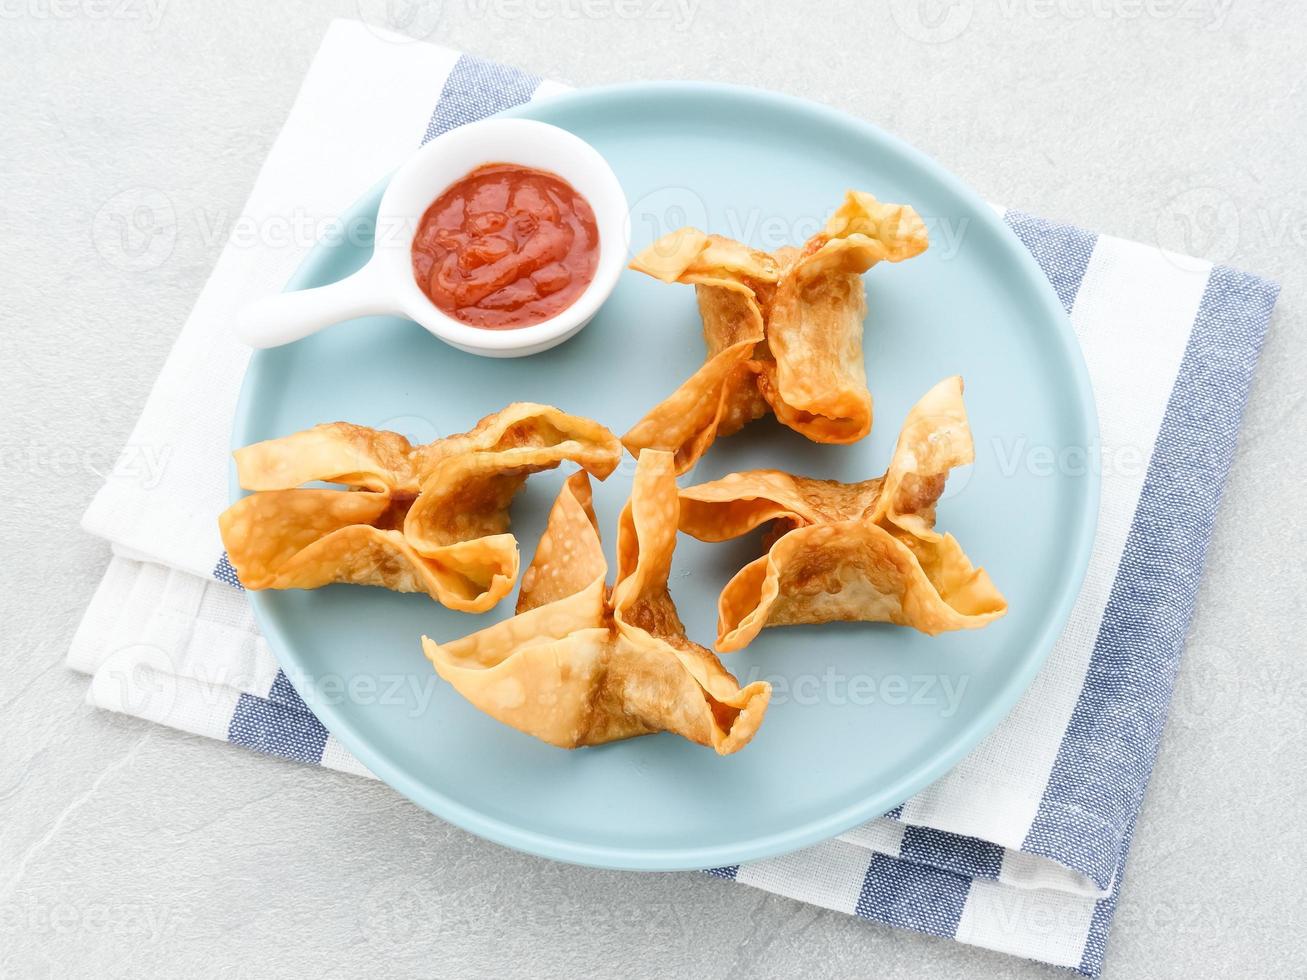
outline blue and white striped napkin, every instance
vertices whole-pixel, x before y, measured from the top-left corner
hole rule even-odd
[[[1102,432],[1102,512],[1083,593],[1044,670],[1007,720],[950,774],[886,816],[814,848],[712,873],[850,914],[1098,974],[1136,813],[1153,764],[1224,478],[1231,463],[1243,407],[1278,287],[1248,274],[1009,211],[1003,217],[1045,270],[1071,317],[1094,383]],[[344,21],[332,26],[251,194],[239,228],[317,228],[307,236],[233,235],[176,343],[117,468],[84,516],[85,529],[112,542],[114,557],[70,649],[69,665],[91,675],[90,703],[291,759],[367,775],[306,708],[275,663],[223,556],[215,518],[227,503],[228,432],[248,353],[228,328],[236,305],[281,289],[322,227],[422,141],[451,127],[564,89],[519,71]]]

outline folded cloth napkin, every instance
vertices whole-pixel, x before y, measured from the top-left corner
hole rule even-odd
[[[1045,271],[1071,317],[1095,387],[1103,442],[1093,461],[1103,465],[1101,516],[1088,573],[1068,626],[1036,681],[1008,718],[949,775],[878,820],[801,852],[711,873],[850,914],[1098,974],[1135,817],[1155,756],[1224,478],[1233,458],[1241,413],[1277,292],[1273,283],[1236,271],[1006,210],[1004,219]],[[84,528],[112,542],[114,556],[71,647],[69,665],[92,676],[89,703],[284,757],[368,775],[298,698],[262,640],[218,537],[216,517],[227,503],[229,426],[249,352],[231,336],[234,307],[281,288],[330,219],[426,138],[504,108],[565,90],[520,71],[343,21],[332,25],[229,242],[176,342],[118,465],[84,516]],[[237,231],[312,227],[304,242]]]

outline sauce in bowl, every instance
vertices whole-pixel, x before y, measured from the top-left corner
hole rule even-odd
[[[554,174],[507,163],[492,163],[477,168],[442,192],[424,214],[412,244],[412,268],[418,286],[443,313],[465,324],[488,329],[513,329],[542,323],[568,308],[582,295],[594,277],[599,255],[599,234],[594,214],[587,200],[566,181]]]

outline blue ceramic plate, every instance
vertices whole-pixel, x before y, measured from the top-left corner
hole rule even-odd
[[[930,159],[870,125],[803,101],[750,90],[705,84],[640,84],[578,93],[511,111],[575,131],[607,156],[633,205],[633,249],[687,223],[771,248],[811,235],[850,186],[913,205],[927,220],[932,246],[922,257],[869,272],[866,363],[876,411],[873,433],[854,447],[818,446],[767,419],[717,443],[683,485],[763,465],[826,478],[857,480],[883,472],[905,413],[937,380],[963,374],[978,461],[954,475],[939,509],[939,527],[954,533],[1010,599],[1010,614],[987,629],[932,637],[889,625],[839,624],[766,630],[747,650],[723,658],[741,682],[769,678],[776,689],[765,723],[749,747],[729,758],[667,734],[569,752],[540,743],[479,713],[436,677],[420,651],[419,636],[454,639],[511,614],[513,599],[481,617],[447,611],[426,597],[351,586],[251,595],[259,621],[287,675],[328,728],[375,774],[428,810],[483,837],[550,858],[620,869],[683,869],[721,866],[791,851],[872,819],[942,775],[1003,718],[1035,674],[1065,623],[1086,567],[1097,511],[1098,479],[1076,463],[1096,438],[1096,417],[1085,368],[1061,304],[1029,254],[983,201]],[[693,291],[628,272],[601,313],[577,338],[542,355],[497,361],[459,353],[402,318],[356,319],[284,348],[258,353],[251,363],[233,430],[236,447],[336,419],[401,431],[418,441],[461,431],[512,400],[532,400],[595,418],[619,434],[701,365],[703,350]],[[681,536],[670,584],[691,637],[711,645],[719,588],[759,550],[758,535],[712,546]],[[566,469],[533,477],[513,507],[513,527],[528,562]],[[333,282],[363,265],[370,248],[349,237],[314,249],[288,289]],[[631,486],[630,459],[595,494],[610,559],[616,516]],[[344,216],[352,229],[376,211],[379,186]]]

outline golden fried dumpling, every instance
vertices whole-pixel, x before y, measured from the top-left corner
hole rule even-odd
[[[425,592],[449,608],[470,612],[486,611],[509,592],[517,575],[520,561],[515,537],[509,532],[509,504],[530,474],[573,460],[602,480],[616,467],[622,449],[615,436],[603,426],[548,406],[517,402],[484,419],[470,431],[414,448],[403,435],[337,422],[245,447],[234,453],[241,487],[258,491],[238,501],[220,516],[220,529],[229,559],[246,589],[310,589],[333,583],[374,585],[401,592]],[[301,487],[312,480],[340,484],[349,490]]]
[[[741,650],[766,626],[837,621],[883,621],[910,626],[929,634],[980,627],[1005,614],[1008,604],[983,570],[974,567],[953,536],[934,531],[935,509],[950,469],[973,461],[974,448],[962,398],[962,380],[955,376],[936,385],[908,414],[888,469],[882,477],[852,484],[793,476],[773,469],[738,473],[681,491],[680,529],[701,540],[718,541],[736,537],[772,521],[767,553],[745,567],[727,583],[719,598],[718,651]]]
[[[688,640],[666,586],[677,532],[677,496],[673,459],[670,453],[648,450],[639,457],[631,495],[619,519],[617,580],[609,593],[605,586],[607,569],[597,530],[586,473],[570,476],[556,500],[536,554],[523,579],[515,617],[443,645],[424,636],[423,650],[439,674],[474,706],[509,726],[560,747],[574,748],[663,731],[673,732],[726,756],[748,743],[762,722],[770,696],[770,685],[760,681],[743,688],[710,651]]]
[[[630,266],[665,282],[695,285],[707,353],[704,365],[622,437],[625,447],[637,456],[642,448],[659,448],[674,452],[677,474],[687,472],[718,436],[728,435],[771,410],[758,387],[756,363],[764,336],[764,305],[769,301],[779,277],[779,266],[774,257],[720,236],[710,236],[690,227],[661,238],[634,259]]]
[[[772,255],[722,237],[686,228],[662,237],[634,259],[630,267],[666,282],[695,285],[708,357],[697,372],[625,434],[622,442],[633,454],[644,448],[661,448],[675,453],[678,473],[685,473],[713,442],[770,411],[787,426],[819,443],[852,443],[869,433],[872,421],[872,401],[867,387],[861,340],[867,301],[861,275],[879,261],[898,262],[926,250],[928,236],[923,222],[910,206],[881,204],[870,194],[852,190],[821,231],[800,248],[785,248]]]

